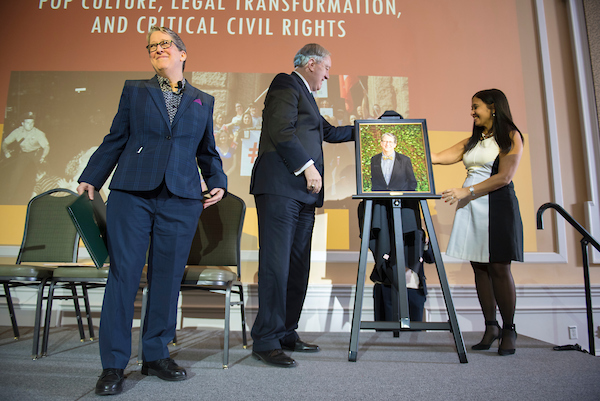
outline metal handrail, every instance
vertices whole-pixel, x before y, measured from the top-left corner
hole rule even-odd
[[[600,252],[600,244],[590,235],[588,231],[584,228],[567,212],[560,205],[553,203],[546,203],[537,210],[537,229],[543,229],[543,225],[542,216],[544,211],[549,208],[555,209],[560,214],[584,237],[580,241],[581,245],[584,270],[584,281],[586,301],[586,308],[588,331],[588,338],[590,353],[595,356],[594,328],[593,319],[591,291],[589,273],[589,268],[588,245],[591,245]]]
[[[554,209],[566,219],[583,237],[590,244],[600,252],[600,245],[591,235],[588,231],[584,228],[567,212],[558,204],[549,202],[541,206],[540,207],[537,212],[537,229],[542,230],[543,228],[542,214],[546,209],[550,208]]]

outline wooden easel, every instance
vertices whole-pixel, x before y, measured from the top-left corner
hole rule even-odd
[[[394,321],[361,321],[366,273],[366,264],[369,251],[369,240],[372,220],[374,199],[390,199],[390,197],[377,197],[361,195],[357,195],[352,198],[365,200],[365,212],[362,230],[362,236],[354,306],[348,359],[354,363],[357,359],[358,342],[360,330],[367,329],[387,330],[395,332],[417,330],[449,330],[453,335],[460,363],[468,363],[464,344],[459,327],[435,231],[426,198],[419,198],[430,242],[449,319],[449,322],[411,322],[409,317],[408,298],[405,274],[398,274],[398,269],[394,270],[393,279],[397,285],[392,285],[392,301]],[[405,266],[403,234],[402,235],[401,199],[392,198],[392,211],[396,257],[396,266],[401,267]]]

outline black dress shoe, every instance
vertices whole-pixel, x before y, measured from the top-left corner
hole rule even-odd
[[[95,394],[100,395],[116,395],[121,393],[123,388],[124,374],[124,369],[117,369],[109,368],[103,370],[96,384],[95,390]]]
[[[166,358],[148,362],[143,362],[141,372],[143,375],[156,376],[163,380],[170,381],[179,381],[187,379],[187,374],[184,368],[179,366],[170,358]]]
[[[310,344],[302,341],[298,338],[295,342],[291,343],[282,343],[282,348],[286,350],[298,352],[319,352],[320,350],[319,346],[315,344]]]
[[[297,365],[294,359],[288,356],[280,349],[273,349],[275,350],[261,351],[253,351],[252,354],[256,359],[261,360],[267,364],[278,367],[294,367]]]

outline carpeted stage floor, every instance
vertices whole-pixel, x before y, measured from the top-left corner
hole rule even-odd
[[[299,367],[290,369],[269,367],[251,357],[251,349],[243,349],[240,332],[232,333],[229,370],[221,369],[223,331],[186,328],[178,332],[178,345],[171,347],[171,356],[188,371],[189,379],[183,382],[166,382],[154,377],[142,376],[136,360],[138,330],[134,329],[133,352],[123,393],[108,399],[130,400],[417,400],[600,400],[600,358],[578,351],[554,351],[550,344],[519,335],[517,354],[501,358],[494,347],[488,351],[470,351],[470,346],[479,341],[482,333],[463,333],[469,363],[460,364],[450,332],[403,332],[398,339],[388,332],[361,331],[357,363],[348,361],[349,333],[302,333],[303,340],[320,344],[322,351],[315,354],[293,354]],[[11,327],[0,327],[0,400],[78,400],[95,398],[94,385],[101,370],[97,341],[80,343],[76,327],[53,328],[50,333],[49,356],[38,360],[31,360],[32,328],[23,328],[19,341],[13,340]]]

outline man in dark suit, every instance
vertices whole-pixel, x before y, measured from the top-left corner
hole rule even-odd
[[[331,62],[330,53],[319,44],[308,44],[298,51],[294,59],[295,70],[290,74],[281,73],[274,78],[266,95],[258,157],[253,168],[250,188],[256,202],[259,230],[259,282],[258,286],[259,310],[252,329],[253,355],[268,364],[283,367],[296,367],[296,362],[282,351],[319,352],[319,346],[302,342],[296,332],[308,284],[312,234],[315,216],[315,208],[323,206],[323,141],[338,143],[353,140],[353,126],[333,127],[321,115],[312,93],[320,89],[324,80],[328,79]]]
[[[92,157],[79,179],[78,193],[87,191],[92,199],[94,189],[100,189],[117,164],[110,186],[107,214],[107,235],[111,266],[103,303],[100,326],[99,343],[103,371],[96,385],[96,394],[103,395],[119,394],[122,390],[125,369],[131,356],[131,332],[135,300],[148,248],[148,299],[143,338],[144,360],[141,374],[157,376],[163,380],[176,381],[186,379],[186,371],[170,359],[167,344],[173,339],[176,326],[176,309],[181,281],[199,217],[203,209],[217,202],[224,196],[227,182],[215,145],[213,133],[213,97],[194,88],[182,76],[187,55],[185,46],[179,36],[168,28],[152,27],[148,35],[148,53],[156,74],[151,80],[127,81],[122,92],[119,108],[109,133]],[[204,201],[198,167],[209,189],[210,197]]]
[[[377,154],[371,158],[371,173],[372,191],[414,191],[417,187],[417,182],[413,170],[410,158],[395,151],[397,143],[397,139],[395,135],[388,133],[384,133],[381,138],[381,143],[382,153]]]

